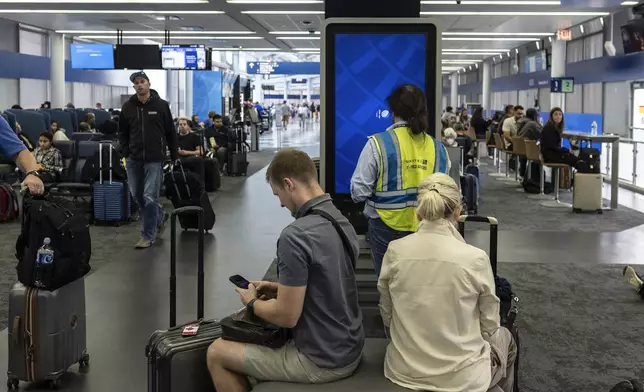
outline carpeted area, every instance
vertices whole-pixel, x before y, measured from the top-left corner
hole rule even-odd
[[[526,193],[517,193],[518,186],[511,186],[487,175],[495,171],[494,166],[480,166],[480,190],[479,215],[495,216],[500,221],[500,230],[511,231],[548,231],[567,232],[571,231],[584,232],[620,232],[644,224],[644,214],[622,206],[616,211],[607,211],[602,214],[585,213],[581,214],[573,213],[571,209],[555,208],[547,208],[540,205],[541,201],[528,199]],[[572,191],[561,191],[560,198],[563,202],[572,203]]]
[[[644,378],[644,341],[641,337],[641,332],[644,328],[644,302],[631,287],[622,281],[622,266],[611,266],[556,264],[500,263],[499,273],[512,282],[514,290],[520,300],[518,304],[520,311],[517,321],[520,328],[521,344],[520,382],[521,392],[606,392],[620,380],[634,378]],[[381,330],[381,320],[366,310],[365,329],[371,333]],[[276,273],[274,263],[267,272],[266,279],[275,279]],[[375,289],[360,290],[364,291],[373,293]],[[375,337],[383,337],[379,332]]]
[[[93,273],[100,269],[103,265],[117,259],[122,252],[134,252],[132,247],[137,242],[140,225],[137,221],[117,227],[91,226],[92,246],[92,253],[91,264]],[[15,243],[20,231],[20,222],[1,223],[0,228],[2,234],[0,238],[0,331],[7,326],[8,294],[11,286],[17,281],[15,267],[16,263],[15,252]],[[222,185],[219,191],[210,194],[210,200],[213,202],[227,193],[243,185],[245,179],[261,170],[269,164],[274,154],[274,149],[267,149],[261,151],[248,154],[249,165],[247,176],[233,177],[226,176],[222,178]],[[171,202],[162,196],[161,201],[167,211],[172,209]]]

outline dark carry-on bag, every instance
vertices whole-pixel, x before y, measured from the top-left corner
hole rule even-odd
[[[227,166],[228,174],[232,176],[246,176],[247,172],[248,164],[246,146],[244,143],[245,136],[243,127],[237,126],[233,132],[233,145],[234,147],[229,154],[229,161]]]
[[[458,229],[460,234],[465,237],[465,222],[471,222],[488,223],[490,226],[490,241],[489,256],[495,281],[496,290],[496,294],[500,301],[500,324],[510,330],[517,347],[517,354],[514,366],[515,373],[514,384],[514,391],[519,392],[519,371],[520,353],[521,349],[520,342],[519,329],[515,321],[518,313],[518,308],[515,304],[520,300],[514,295],[510,281],[497,275],[498,251],[498,222],[496,218],[471,215],[472,216],[462,216],[459,218]]]
[[[19,216],[19,204],[18,195],[10,184],[0,183],[0,222],[6,222],[16,220]]]
[[[207,349],[213,341],[221,336],[221,329],[219,323],[213,320],[204,322],[204,210],[198,207],[184,207],[171,212],[171,260],[170,283],[170,330],[157,330],[152,334],[146,347],[146,355],[148,359],[148,392],[214,392],[214,387],[207,367],[206,358]],[[197,321],[176,327],[176,270],[177,256],[176,231],[177,217],[194,214],[198,222],[198,246]],[[196,332],[184,333],[184,330],[191,329],[195,326],[199,326]]]
[[[114,147],[108,143],[109,157],[109,182],[105,182],[103,176],[104,171],[103,162],[103,149],[104,143],[100,143],[98,156],[99,158],[99,181],[93,184],[93,198],[94,218],[97,223],[119,224],[130,220],[132,211],[131,199],[128,185],[126,181],[113,181],[113,153]]]
[[[88,365],[89,359],[86,349],[86,312],[84,279],[80,279],[54,291],[43,290],[16,283],[11,290],[9,298],[9,326],[8,331],[9,353],[7,388],[18,388],[19,381],[38,382],[48,380],[52,388],[58,388],[61,384],[60,378],[73,364],[79,363],[81,369]]]
[[[185,172],[182,166],[178,165],[179,171],[174,170],[177,167],[172,167],[169,172],[164,175],[164,183],[166,191],[166,195],[171,201],[175,209],[191,206],[199,207],[204,210],[204,227],[206,232],[210,231],[213,227],[216,220],[216,216],[202,182],[197,174],[189,172]],[[185,230],[198,228],[198,224],[197,217],[193,215],[180,215],[179,220],[181,227]]]
[[[45,238],[50,238],[54,253],[54,259],[55,267],[52,274],[48,275],[43,283],[46,290],[55,290],[86,275],[90,271],[91,241],[88,219],[84,214],[76,210],[72,203],[64,199],[51,198],[47,196],[34,198],[27,193],[23,200],[23,212],[21,233],[16,242],[16,251],[18,280],[26,286],[34,286],[35,276],[35,268],[38,250],[43,244]]]
[[[214,192],[220,189],[221,183],[220,164],[216,158],[204,158],[205,188],[206,192]]]
[[[601,154],[599,150],[595,148],[582,148],[580,150],[578,158],[587,165],[580,165],[578,171],[582,173],[595,174],[599,174],[601,170],[600,171],[601,159]]]
[[[479,189],[478,180],[473,174],[466,174],[460,177],[462,195],[466,205],[468,214],[478,214]]]

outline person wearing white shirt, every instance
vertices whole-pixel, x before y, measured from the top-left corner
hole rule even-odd
[[[471,392],[513,392],[514,364],[517,354],[517,347],[509,330],[500,326],[499,300],[495,293],[495,283],[489,259],[485,252],[467,244],[454,226],[461,212],[461,193],[452,178],[442,173],[434,173],[419,185],[417,216],[421,223],[417,232],[390,243],[384,258],[378,283],[381,315],[391,341],[386,352],[384,374],[390,381],[405,388],[438,392],[466,391]]]
[[[69,138],[68,138],[64,129],[59,127],[58,121],[54,120],[53,119],[50,126],[50,130],[53,135],[53,140],[56,141],[69,141]]]
[[[300,130],[304,129],[306,125],[306,120],[308,116],[309,111],[308,106],[304,103],[298,107],[299,126]]]

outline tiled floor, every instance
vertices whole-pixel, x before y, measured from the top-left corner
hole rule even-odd
[[[147,363],[143,352],[148,339],[153,330],[168,327],[169,229],[163,242],[151,249],[139,252],[127,249],[115,251],[115,260],[89,277],[86,282],[88,325],[88,343],[92,361],[89,373],[82,375],[72,374],[65,378],[65,390],[71,392],[138,392],[147,390]],[[206,316],[220,318],[239,308],[239,300],[228,281],[229,275],[240,274],[250,279],[261,278],[272,260],[277,239],[282,228],[293,220],[289,212],[281,207],[265,182],[263,170],[248,178],[242,185],[218,198],[213,206],[218,215],[214,232],[206,238]],[[644,236],[644,229],[637,228],[621,233],[531,233],[501,232],[500,237],[500,262],[621,264],[626,262],[644,264],[640,251]],[[193,319],[196,306],[195,279],[196,268],[195,251],[196,236],[186,231],[179,238],[180,255],[178,287],[179,320],[188,321]],[[288,131],[267,133],[261,137],[262,149],[284,147],[301,147],[311,155],[318,155],[319,132],[317,126],[301,132],[295,123]],[[636,209],[644,208],[644,198],[623,191],[622,202]],[[8,344],[6,330],[0,333],[0,369],[6,369]],[[485,233],[474,232],[467,242],[484,245],[488,242]],[[33,391],[45,390],[35,386],[25,390]]]

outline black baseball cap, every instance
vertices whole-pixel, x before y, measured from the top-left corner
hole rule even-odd
[[[133,84],[135,80],[135,79],[139,77],[146,79],[149,83],[149,79],[148,77],[144,71],[137,71],[139,72],[134,72],[134,73],[130,75],[130,80]]]

